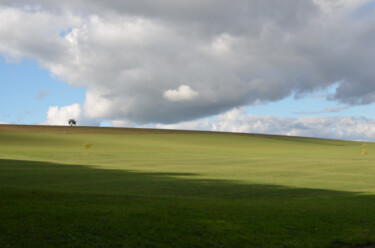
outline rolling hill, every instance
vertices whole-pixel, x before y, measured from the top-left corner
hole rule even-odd
[[[38,126],[0,125],[0,247],[341,247],[375,247],[375,157],[375,144],[359,142],[282,136],[193,131],[118,128]],[[364,148],[369,152],[366,156],[361,153]]]

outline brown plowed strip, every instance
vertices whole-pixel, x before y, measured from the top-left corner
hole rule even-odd
[[[152,129],[130,128],[99,127],[81,126],[60,126],[38,125],[14,125],[2,124],[0,127],[0,132],[20,132],[43,133],[47,133],[70,134],[141,134],[164,133],[200,133],[197,131],[184,131],[174,130]]]

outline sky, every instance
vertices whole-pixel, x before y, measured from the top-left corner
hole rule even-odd
[[[167,128],[277,134],[340,139],[375,141],[375,71],[373,67],[375,59],[375,1],[371,0],[238,0],[234,1],[218,0],[160,0],[156,1],[78,0],[55,1],[39,0],[18,1],[0,0],[0,123],[23,124],[68,125],[68,119],[76,118],[78,125]]]

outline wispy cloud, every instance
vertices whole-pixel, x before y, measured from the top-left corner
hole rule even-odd
[[[294,114],[305,115],[314,114],[331,113],[340,112],[340,111],[348,109],[347,105],[342,107],[329,107],[322,109],[324,110],[314,111],[306,111],[298,112],[294,112]]]
[[[328,94],[312,94],[308,96],[311,98],[326,98],[330,95]]]
[[[47,96],[51,95],[50,94],[48,91],[43,89],[44,90],[42,90],[36,95],[35,99],[40,100]]]

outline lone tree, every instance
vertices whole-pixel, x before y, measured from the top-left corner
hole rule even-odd
[[[76,126],[76,120],[74,119],[69,119],[68,122],[70,126]]]

